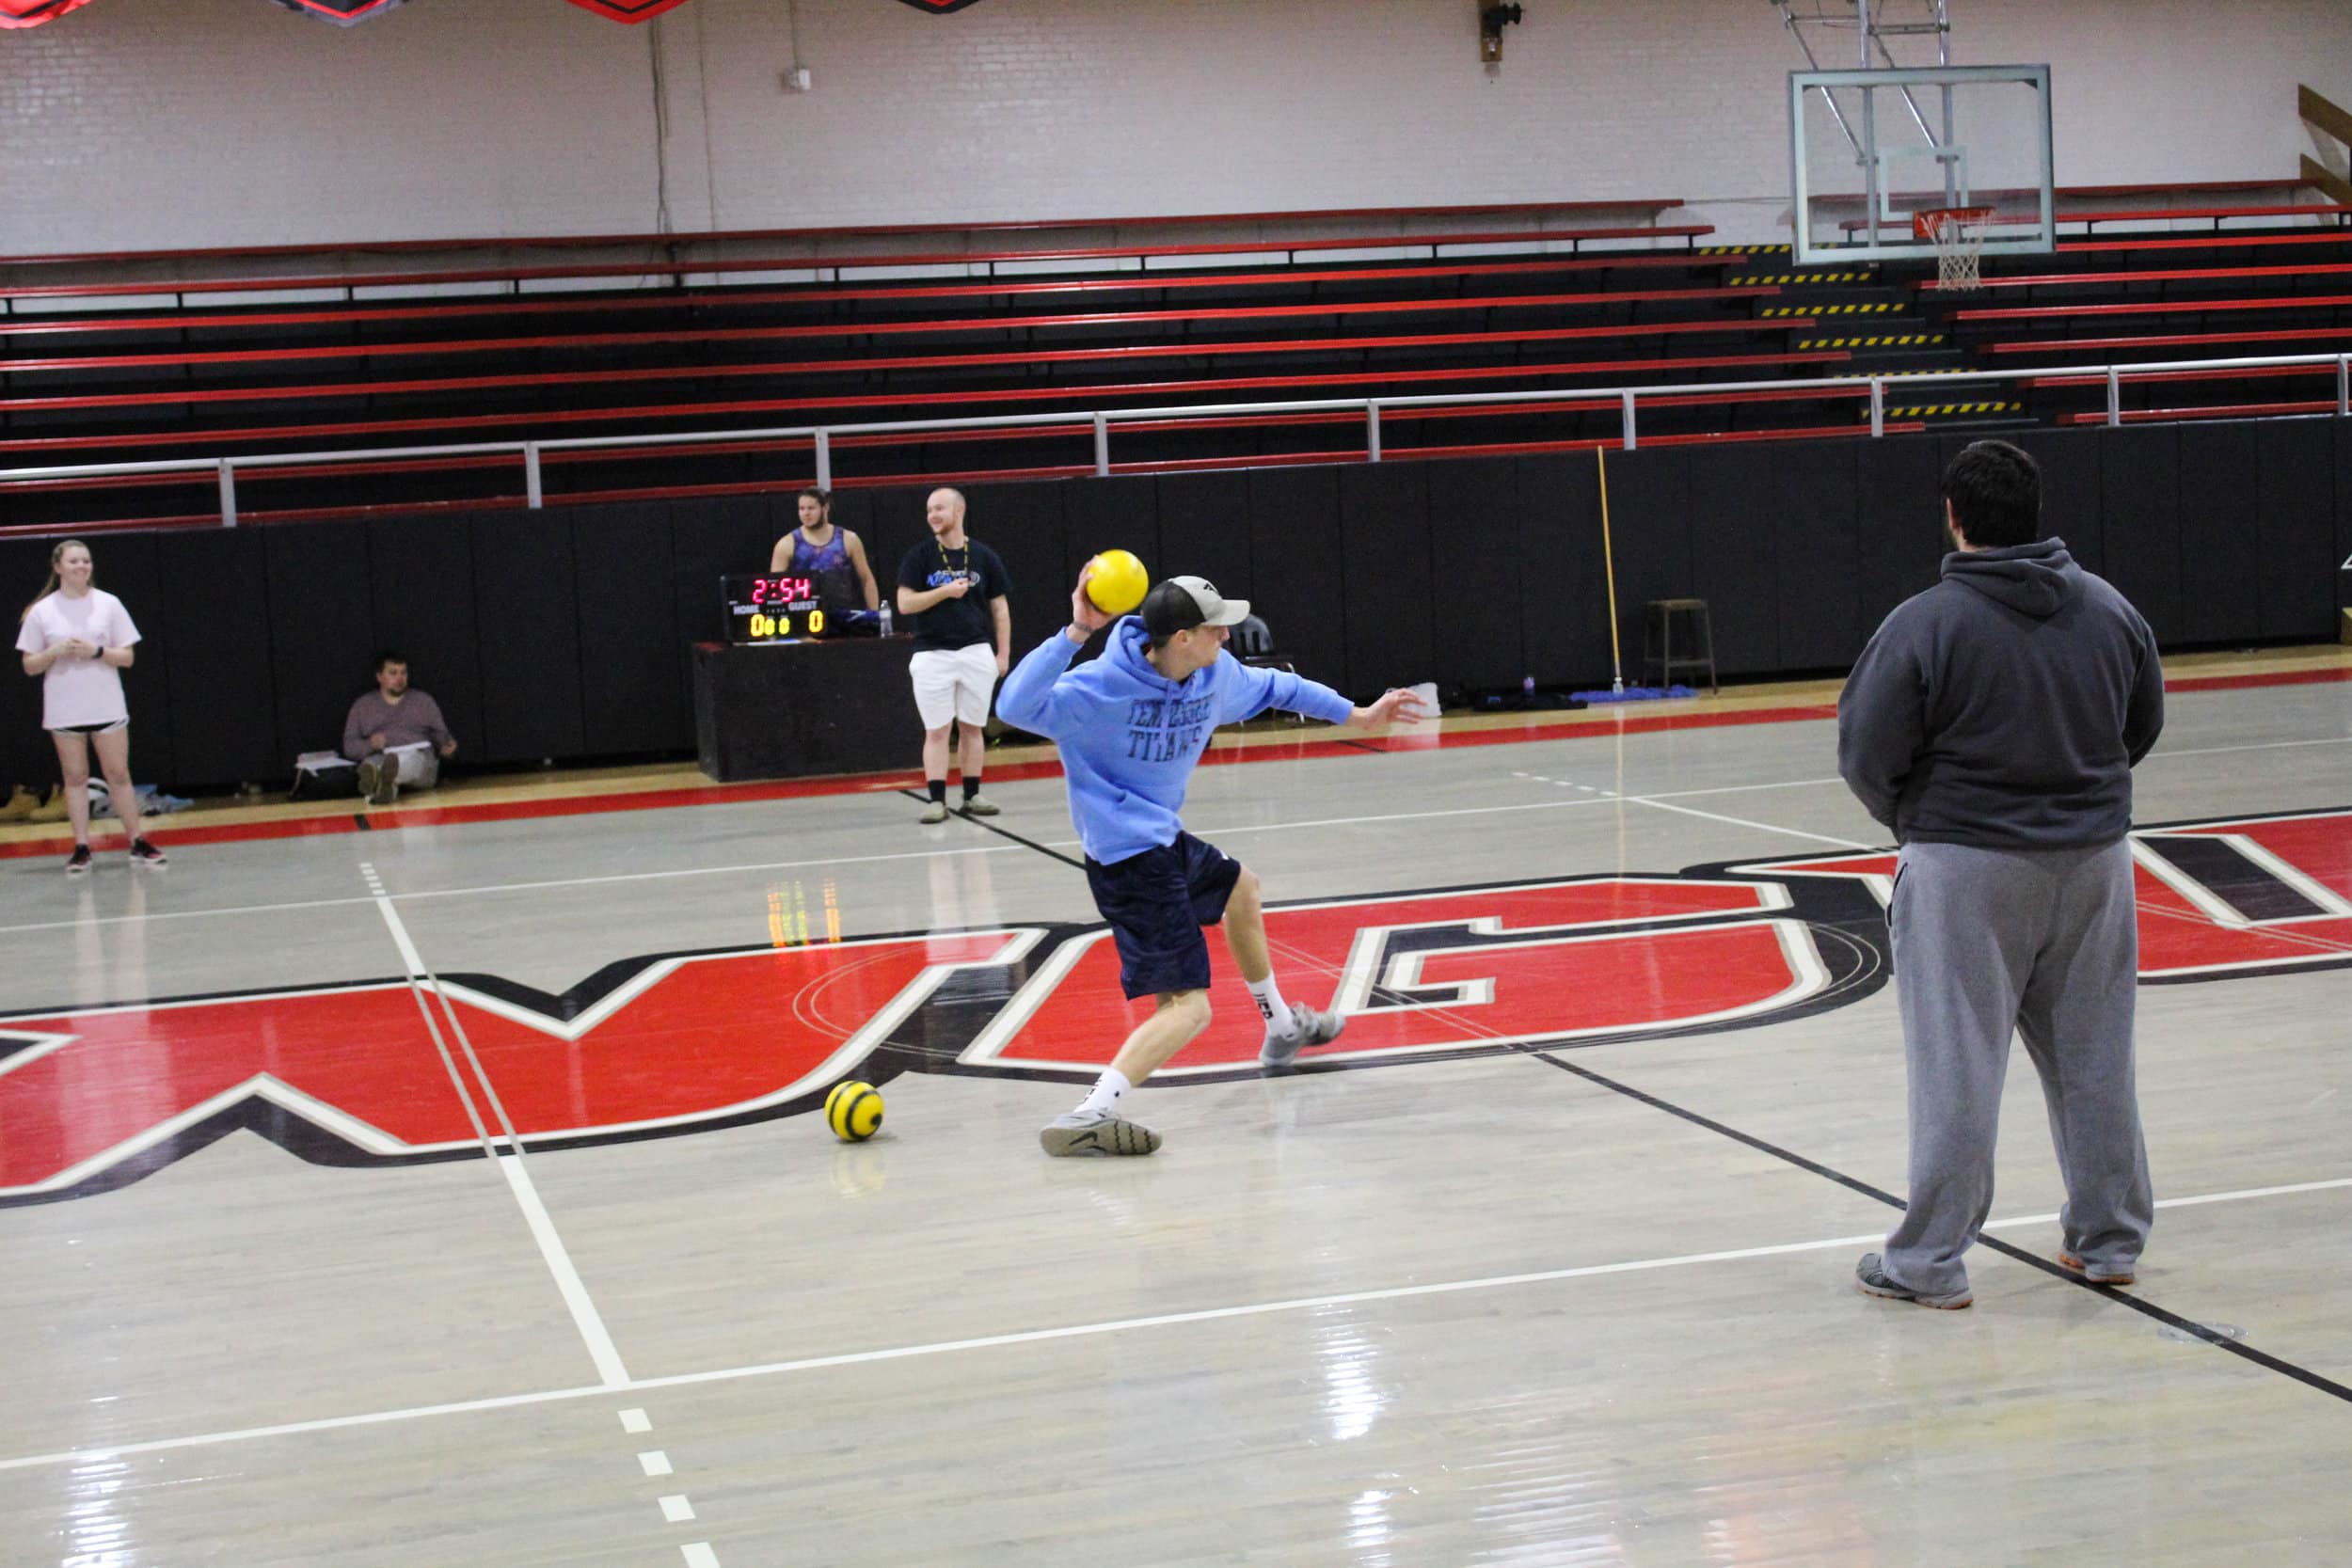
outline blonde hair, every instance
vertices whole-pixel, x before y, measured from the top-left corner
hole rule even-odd
[[[87,552],[94,554],[83,540],[70,538],[62,541],[53,548],[47,578],[40,592],[27,604],[20,614],[20,625],[28,618],[32,610],[62,586],[59,566],[63,554],[69,549],[79,546]]]

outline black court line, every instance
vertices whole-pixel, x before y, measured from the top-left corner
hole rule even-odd
[[[365,814],[355,814],[354,818],[358,830],[364,832],[373,831],[373,824]]]
[[[964,821],[1050,857],[1074,869],[1085,870],[1085,863],[1045,846],[958,809],[951,814]],[[897,791],[907,798],[928,805],[930,801],[928,795],[907,788]]]
[[[2218,1349],[2352,1404],[2352,1387],[2234,1339],[2204,1324],[2162,1308],[2139,1295],[2091,1283],[2050,1260],[1990,1235],[1979,1235],[1979,1244],[2192,1337]],[[1601,1087],[1708,1130],[1900,1211],[1907,1207],[1903,1200],[1868,1183],[1721,1122],[1540,1050],[1529,1053],[1538,1060]]]

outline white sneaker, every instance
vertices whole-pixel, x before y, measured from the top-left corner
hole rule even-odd
[[[918,820],[925,825],[936,825],[946,823],[949,815],[949,810],[944,801],[930,801]]]
[[[1057,1157],[1096,1157],[1150,1155],[1161,1146],[1161,1136],[1152,1130],[1104,1112],[1073,1111],[1060,1116],[1040,1132],[1041,1146],[1047,1154]]]
[[[1326,1045],[1337,1038],[1345,1027],[1345,1017],[1333,1011],[1319,1010],[1294,1003],[1290,1008],[1296,1032],[1287,1036],[1278,1035],[1269,1025],[1263,1043],[1259,1060],[1263,1067],[1275,1068],[1292,1066],[1300,1048]]]
[[[993,816],[999,815],[1000,808],[982,795],[976,792],[962,801],[962,811],[970,816]]]

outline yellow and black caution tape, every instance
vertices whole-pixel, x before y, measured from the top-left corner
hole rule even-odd
[[[1866,302],[1862,303],[1832,303],[1763,308],[1759,314],[1764,317],[1880,314],[1899,312],[1907,308],[1899,302]]]
[[[1707,255],[1745,254],[1788,254],[1792,248],[1788,244],[1760,244],[1756,245],[1708,245],[1697,247],[1696,254]]]
[[[1976,402],[1889,407],[1885,410],[1887,417],[1903,418],[1918,418],[1953,415],[2021,413],[2025,405],[2017,402]]]
[[[1951,375],[1972,373],[1971,366],[1896,370],[1875,372],[1887,378]]]
[[[1933,346],[1947,341],[1946,334],[1914,333],[1812,339],[1800,341],[1794,346],[1800,349],[1906,346]]]
[[[1834,273],[1793,273],[1765,276],[1744,273],[1738,275],[1741,284],[1759,285],[1807,285],[1871,281],[1874,275],[1867,271]]]

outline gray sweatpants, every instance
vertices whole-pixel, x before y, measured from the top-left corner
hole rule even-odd
[[[2042,1077],[2053,1142],[2068,1198],[2061,1212],[2062,1245],[2096,1272],[2129,1272],[2146,1242],[2153,1219],[2153,1196],[2137,1103],[2133,1042],[2137,950],[2134,875],[2127,843],[2100,848],[2027,851],[1918,842],[1902,847],[1890,911],[1898,997],[1907,1047],[1910,1147],[1908,1208],[1884,1246],[1883,1266],[1891,1279],[1923,1293],[1957,1292],[1967,1287],[1963,1256],[1991,1212],[1998,1114],[2013,1027]]]

